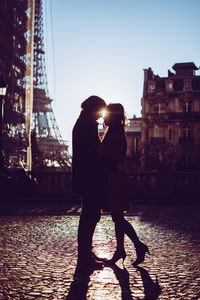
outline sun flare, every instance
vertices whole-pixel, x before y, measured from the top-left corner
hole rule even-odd
[[[107,113],[106,109],[103,109],[101,112],[101,117],[104,118],[105,117]]]
[[[104,119],[107,113],[107,110],[106,109],[102,109],[99,113],[100,114],[100,118],[98,119],[98,123],[101,124],[105,123],[104,122]]]

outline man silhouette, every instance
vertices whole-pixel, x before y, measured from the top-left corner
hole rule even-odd
[[[100,145],[100,139],[98,133],[98,126],[97,119],[99,119],[101,115],[101,110],[107,106],[104,100],[97,96],[91,96],[81,104],[82,110],[79,117],[76,122],[73,129],[72,138],[73,157],[72,158],[72,191],[81,194],[82,198],[82,211],[79,222],[78,233],[78,266],[85,268],[91,267],[94,268],[99,264],[95,261],[92,251],[92,239],[96,225],[100,219],[101,200],[100,193],[100,181],[101,167],[100,158],[97,153]]]

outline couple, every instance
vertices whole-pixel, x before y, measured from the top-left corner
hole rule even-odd
[[[143,261],[148,248],[145,244],[140,241],[133,227],[124,217],[124,213],[128,208],[129,204],[128,189],[128,183],[124,166],[126,156],[127,144],[125,133],[125,117],[123,105],[116,103],[106,105],[105,101],[97,96],[91,96],[81,104],[82,111],[73,129],[73,140],[72,145],[73,149],[72,172],[72,191],[82,195],[82,213],[80,217],[78,231],[78,264],[81,268],[86,269],[91,268],[95,269],[102,265],[92,250],[92,240],[95,228],[101,216],[101,208],[110,212],[115,225],[115,231],[117,244],[117,248],[112,258],[104,263],[107,264],[113,264],[122,258],[124,260],[126,256],[124,245],[124,235],[126,234],[132,241],[135,247],[137,258],[133,265],[137,265]],[[104,118],[104,122],[107,127],[107,129],[101,141],[98,134],[98,125],[97,120],[101,117],[103,108],[107,112]]]

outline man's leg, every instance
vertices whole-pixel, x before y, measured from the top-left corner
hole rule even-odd
[[[96,224],[99,222],[101,214],[100,213],[100,209],[98,205],[98,203],[95,203],[95,199],[91,199],[90,195],[85,197],[83,197],[82,209],[82,213],[80,217],[78,231],[78,262],[81,263],[86,263],[91,260],[92,241],[94,232],[96,227]]]

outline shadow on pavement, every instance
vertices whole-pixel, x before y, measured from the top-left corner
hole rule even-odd
[[[140,273],[142,281],[143,281],[144,293],[145,296],[144,299],[149,300],[156,300],[161,293],[161,289],[157,278],[156,276],[156,282],[153,281],[150,276],[148,272],[144,268],[137,266],[136,268]]]
[[[199,236],[200,230],[199,213],[200,215],[200,206],[185,205],[181,206],[171,205],[143,205],[134,207],[134,211],[140,218],[140,220],[146,223],[148,222],[155,225],[161,226],[165,228],[187,233],[194,235],[195,234]]]
[[[2,204],[0,201],[0,216],[46,216],[44,215],[52,216],[73,215],[79,215],[80,205],[75,203],[67,203],[67,202],[63,204],[39,203],[28,202],[28,199],[26,203],[17,203],[6,202]]]
[[[93,272],[96,269],[85,270],[80,268],[80,267],[77,263],[76,269],[74,275],[74,279],[70,286],[70,289],[68,294],[66,298],[66,300],[75,300],[79,299],[81,300],[85,300],[87,299],[86,297],[88,289],[88,285],[90,281],[90,276]]]
[[[114,265],[110,268],[112,268],[116,277],[119,282],[121,289],[121,299],[124,300],[131,300],[133,299],[131,293],[130,284],[129,279],[130,275],[126,268],[122,269],[117,266],[118,265]]]
[[[95,269],[89,271],[79,270],[79,266],[77,264],[76,269],[74,275],[74,279],[71,284],[69,292],[65,300],[75,300],[79,299],[82,300],[86,300],[87,296],[88,288],[90,280],[90,276],[94,271]],[[156,300],[161,293],[161,289],[156,276],[156,283],[152,280],[147,270],[143,268],[138,266],[137,269],[140,273],[143,284],[144,290],[144,299],[149,300]],[[133,300],[132,293],[130,287],[130,280],[129,282],[130,275],[126,268],[121,269],[117,265],[113,264],[115,265],[109,266],[113,271],[119,283],[121,290],[121,300]]]

